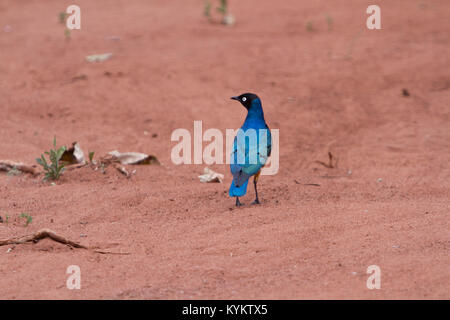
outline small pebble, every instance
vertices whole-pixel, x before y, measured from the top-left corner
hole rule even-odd
[[[382,182],[382,178],[378,178],[377,182],[379,183]]]
[[[87,237],[87,234],[80,234],[80,237]]]
[[[232,14],[228,14],[223,17],[222,23],[228,26],[230,26],[234,25],[235,21],[235,19],[233,15]]]

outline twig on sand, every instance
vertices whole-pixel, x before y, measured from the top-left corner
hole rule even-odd
[[[131,176],[131,174],[127,171],[125,167],[118,164],[114,164],[114,166],[117,170],[128,178],[132,177]]]
[[[339,158],[336,158],[334,165],[333,162],[333,156],[331,152],[328,152],[329,160],[328,164],[321,161],[314,161],[317,163],[322,165],[327,168],[337,168],[337,165]]]
[[[62,236],[57,234],[53,231],[49,229],[42,229],[33,234],[20,237],[12,238],[8,239],[0,240],[0,246],[14,244],[23,244],[27,242],[37,242],[42,239],[49,238],[55,241],[72,247],[79,248],[88,249],[88,248],[78,243],[72,241]]]
[[[320,186],[320,184],[314,183],[306,183],[302,185],[306,186]],[[296,180],[293,181],[297,184],[302,184]]]
[[[13,169],[15,169],[25,173],[29,173],[30,174],[35,175],[37,174],[37,170],[32,166],[26,165],[20,162],[13,161],[9,160],[0,160],[0,171],[9,171]]]
[[[83,167],[88,166],[88,163],[79,163],[81,164],[76,164],[68,165],[65,167],[67,171],[70,170],[78,169]]]
[[[55,241],[66,245],[70,247],[85,249],[91,249],[78,243],[70,240],[65,237],[60,235],[49,229],[41,229],[33,234],[24,236],[0,240],[0,246],[16,244],[23,244],[29,242],[33,242],[35,243],[45,238],[49,238]],[[94,252],[102,254],[120,254],[125,255],[130,253],[121,253],[111,252],[99,250],[93,250]]]
[[[128,252],[113,252],[98,250],[94,250],[95,253],[103,254],[107,254],[122,255],[130,255],[130,253]]]

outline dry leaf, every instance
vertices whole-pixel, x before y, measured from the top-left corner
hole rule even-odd
[[[98,54],[87,56],[86,55],[86,60],[89,62],[93,63],[94,62],[100,62],[108,60],[112,55],[112,53],[107,53],[103,54]]]
[[[221,183],[224,177],[224,175],[215,172],[207,167],[205,167],[204,170],[204,174],[199,176],[201,182],[206,183],[212,183],[216,182],[217,183]]]
[[[84,154],[80,147],[79,146],[78,142],[73,142],[72,147],[65,151],[62,156],[60,160],[62,162],[66,162],[70,164],[83,164],[85,163],[85,159]]]
[[[133,152],[131,152],[121,153],[115,150],[108,153],[110,155],[116,158],[120,163],[125,165],[132,164],[137,164],[141,165],[150,164],[155,164],[159,165],[160,163],[156,157],[152,155],[148,155],[143,153]]]

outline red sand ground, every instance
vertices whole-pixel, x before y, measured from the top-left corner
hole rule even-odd
[[[67,172],[55,187],[43,182],[40,177],[0,175],[0,216],[10,215],[12,222],[0,224],[0,239],[28,234],[47,227],[78,242],[130,255],[103,255],[46,241],[34,244],[0,247],[0,298],[63,299],[213,299],[394,298],[450,298],[449,245],[450,197],[450,67],[449,1],[376,1],[381,8],[382,30],[369,31],[365,26],[367,1],[230,1],[237,23],[232,27],[209,23],[202,17],[203,1],[77,1],[82,11],[82,29],[71,33],[71,40],[66,41],[58,16],[72,1],[27,1],[1,0],[0,5],[0,138],[0,159],[10,159],[33,164],[35,158],[50,147],[54,134],[61,145],[77,141],[86,152],[93,149],[98,157],[112,150],[148,152],[157,155],[163,166],[139,166],[135,176],[128,180],[111,167],[105,175],[87,168]],[[239,128],[246,110],[228,97],[247,91],[255,92],[262,98],[269,127],[280,129],[280,170],[276,176],[263,176],[260,181],[261,206],[248,206],[254,196],[251,187],[243,208],[234,209],[234,200],[226,195],[231,178],[228,165],[215,165],[211,168],[225,174],[224,184],[201,184],[198,179],[205,165],[174,166],[170,159],[172,130],[179,128],[193,129],[193,120],[203,120],[203,128]],[[82,290],[66,289],[66,270],[69,265],[80,265]],[[368,290],[366,268],[373,264],[381,266],[381,290]],[[93,64],[84,61],[85,55],[108,52],[115,54],[109,61]],[[314,161],[326,161],[328,150],[339,158],[338,169],[327,169]],[[24,211],[34,218],[27,228],[18,217]],[[402,96],[402,89],[408,89],[410,97]]]

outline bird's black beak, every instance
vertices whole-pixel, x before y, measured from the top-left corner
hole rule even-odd
[[[238,96],[235,96],[231,97],[231,99],[239,101],[239,97]]]

